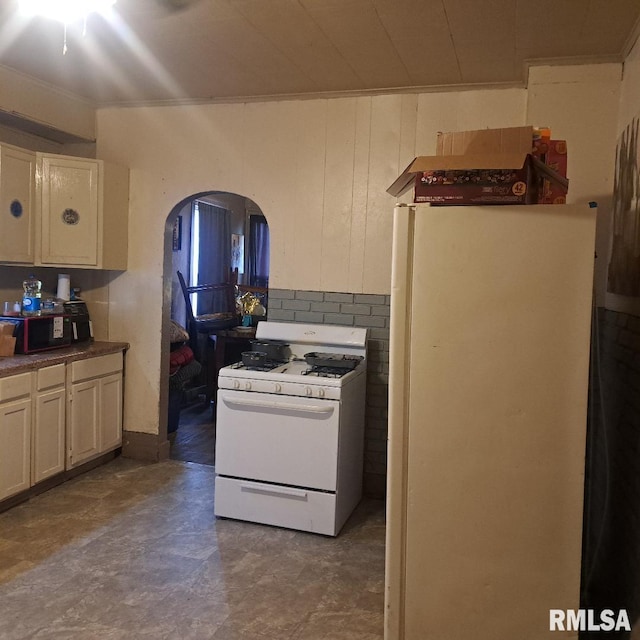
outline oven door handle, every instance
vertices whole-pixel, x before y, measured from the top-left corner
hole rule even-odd
[[[332,405],[322,406],[303,404],[284,403],[276,401],[271,402],[247,399],[236,399],[223,395],[222,398],[225,403],[234,405],[254,408],[277,409],[288,411],[294,411],[311,413],[326,414],[333,412],[334,408]]]

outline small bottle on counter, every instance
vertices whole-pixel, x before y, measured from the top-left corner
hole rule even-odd
[[[41,316],[41,295],[42,282],[32,274],[28,278],[23,281],[23,287],[24,291],[22,303],[22,316]]]

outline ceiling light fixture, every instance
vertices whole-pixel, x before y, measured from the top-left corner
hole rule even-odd
[[[20,0],[20,11],[28,15],[45,17],[56,20],[64,24],[64,39],[63,54],[67,52],[66,36],[67,24],[83,20],[83,37],[86,32],[86,23],[88,15],[92,13],[106,14],[117,0]]]
[[[56,20],[66,24],[80,20],[84,20],[91,12],[103,13],[109,10],[114,4],[116,0],[20,0],[20,9],[24,12],[33,15],[38,15]]]

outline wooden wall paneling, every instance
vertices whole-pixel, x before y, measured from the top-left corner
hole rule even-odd
[[[365,234],[367,219],[371,120],[372,97],[358,97],[356,101],[356,110],[352,199],[352,218],[350,232],[350,246],[348,276],[346,287],[346,292],[363,292],[364,277]]]
[[[271,160],[273,141],[269,138],[273,133],[273,129],[267,129],[266,123],[269,119],[269,111],[274,112],[268,106],[261,103],[247,103],[242,105],[243,117],[243,125],[241,142],[243,163],[242,194],[251,199],[256,203],[266,217],[269,225],[272,243],[271,248],[271,277],[273,274],[274,266],[278,264],[278,259],[274,257],[283,251],[277,247],[278,242],[282,241],[278,233],[278,223],[271,191],[269,184],[273,167]]]
[[[270,228],[271,244],[270,284],[281,288],[291,270],[291,258],[295,241],[294,232],[288,221],[295,210],[295,194],[292,188],[290,176],[295,174],[296,160],[296,152],[298,147],[295,102],[249,103],[244,105],[245,115],[245,123],[243,147],[245,184],[244,195],[254,200],[266,216]]]
[[[273,240],[271,240],[271,263],[270,282],[273,282],[272,286],[278,286],[277,282],[283,278],[291,278],[291,274],[298,274],[300,266],[295,263],[298,240],[295,227],[290,224],[291,218],[296,216],[303,205],[292,185],[291,178],[307,153],[313,153],[314,149],[301,149],[299,137],[300,131],[309,125],[302,121],[299,115],[299,105],[294,101],[284,101],[281,106],[274,124],[274,136],[278,141],[274,146],[274,153],[271,161],[274,165],[273,198],[277,205],[273,215],[277,222],[271,237],[276,237],[276,245],[282,253],[282,265],[273,260]]]
[[[325,182],[324,174],[325,168],[327,109],[328,101],[324,100],[299,101],[297,115],[297,161],[292,180],[288,186],[295,195],[295,209],[287,219],[287,223],[294,232],[295,241],[292,251],[291,268],[284,279],[276,285],[280,288],[316,290],[320,289],[323,213]]]
[[[527,91],[523,89],[503,89],[501,90],[484,90],[461,92],[456,94],[458,127],[461,130],[470,130],[488,128],[499,128],[529,125],[525,120]]]
[[[351,212],[353,183],[356,111],[357,102],[355,97],[328,101],[326,139],[324,204],[322,242],[321,287],[322,291],[345,291],[348,274],[352,219]]]
[[[217,190],[238,193],[242,186],[243,167],[244,109],[243,105],[218,104],[220,105],[204,105],[199,109],[194,109],[186,119],[178,107],[166,108],[163,119],[155,118],[152,127],[156,140],[146,140],[161,158],[167,148],[174,150],[174,155],[179,153],[180,160],[171,167],[171,176],[172,182],[186,187],[178,196],[191,195],[187,192],[187,185],[193,185],[194,191]],[[163,162],[158,158],[158,165]]]
[[[388,293],[390,289],[391,253],[392,219],[393,199],[386,193],[386,189],[398,175],[400,169],[398,159],[400,140],[402,105],[402,97],[397,95],[376,96],[372,101],[371,132],[367,213],[367,221],[365,233],[365,249],[363,290],[369,293]]]
[[[640,74],[631,75],[632,66],[624,65],[624,85],[619,84],[620,66],[615,64],[583,65],[579,75],[571,82],[560,82],[568,68],[562,66],[532,70],[530,77],[526,118],[527,123],[550,126],[553,137],[567,140],[567,175],[569,179],[568,203],[598,202],[596,243],[595,284],[597,304],[622,311],[631,311],[628,297],[621,307],[611,306],[607,286],[612,217],[610,196],[614,182],[618,113],[625,113],[625,104],[620,99],[622,87],[630,84],[635,87],[640,79]],[[592,127],[594,122],[599,123],[597,127]]]
[[[442,131],[449,131],[517,126],[523,126],[526,100],[526,89],[505,89],[439,93],[426,93],[418,95],[418,107],[416,137],[416,155],[430,155],[435,153],[437,132]]]
[[[402,95],[402,107],[400,127],[400,141],[398,155],[398,173],[404,169],[413,159],[416,155],[420,155],[416,151],[416,140],[418,109],[418,94]],[[390,203],[403,202],[413,202],[413,190],[409,190],[399,198],[395,199],[391,196],[389,196]]]
[[[206,155],[209,160],[208,165],[211,175],[211,189],[220,190],[243,195],[242,189],[245,174],[244,165],[244,142],[239,142],[239,131],[242,140],[246,134],[244,125],[245,115],[245,109],[231,104],[211,105],[206,113],[206,117],[201,117],[202,124],[199,128],[199,138],[196,142],[196,148],[202,145],[204,139],[207,145]]]
[[[274,123],[277,119],[277,110],[275,104],[256,103],[246,103],[241,107],[244,113],[242,139],[242,150],[244,179],[242,184],[244,195],[251,198],[264,210],[272,201],[273,194],[272,183],[274,169],[273,160],[275,140]]]
[[[458,130],[458,119],[456,93],[424,93],[418,95],[416,137],[416,155],[434,155],[436,150],[436,138],[438,131],[453,131]],[[408,158],[407,164],[412,159]]]
[[[400,131],[399,158],[398,156],[399,169],[402,169],[416,154],[416,135],[418,111],[418,94],[408,94],[402,96],[401,112]],[[409,161],[405,162],[408,157]]]

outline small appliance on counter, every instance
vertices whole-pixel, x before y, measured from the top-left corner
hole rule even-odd
[[[53,314],[47,315],[22,317],[10,316],[0,316],[0,321],[4,323],[11,323],[15,325],[13,336],[16,340],[15,347],[15,354],[28,354],[70,346],[72,341],[71,319],[67,315]]]
[[[71,324],[71,334],[73,343],[93,341],[93,330],[87,306],[84,301],[78,299],[75,299],[64,302],[63,306],[65,314],[69,316]]]

